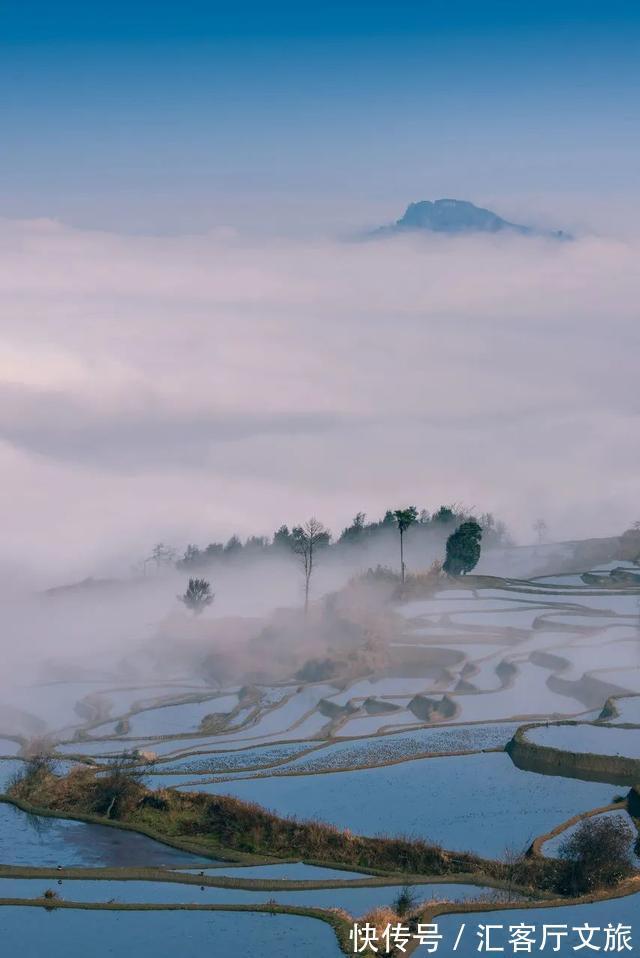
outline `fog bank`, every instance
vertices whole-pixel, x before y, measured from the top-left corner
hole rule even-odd
[[[565,244],[513,237],[394,239],[367,243],[247,241],[230,233],[163,238],[79,231],[47,221],[1,223],[2,264],[0,274],[0,458],[4,479],[2,558],[42,572],[81,576],[132,560],[160,538],[177,544],[265,532],[315,513],[337,533],[359,509],[375,516],[410,501],[433,507],[448,501],[499,514],[522,541],[530,540],[532,519],[543,514],[555,539],[619,532],[637,517],[639,451],[629,438],[637,430],[638,250],[632,242],[587,238]]]

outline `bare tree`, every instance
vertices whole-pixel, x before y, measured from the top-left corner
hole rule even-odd
[[[548,533],[548,529],[546,521],[542,518],[539,518],[534,521],[533,528],[537,536],[538,542],[540,544],[544,543],[547,539]]]
[[[507,845],[501,860],[504,867],[506,886],[506,895],[509,902],[520,897],[517,887],[527,883],[528,861],[526,853],[526,849],[521,849],[514,845]]]
[[[135,756],[130,753],[123,753],[109,761],[107,770],[94,780],[91,810],[110,819],[125,818],[130,811],[139,803],[144,791],[144,768],[136,762]]]
[[[293,550],[299,557],[304,575],[305,587],[305,600],[304,604],[305,614],[308,610],[311,578],[317,549],[328,544],[330,537],[330,533],[322,523],[313,516],[301,526],[296,527],[292,530]]]
[[[155,563],[157,571],[163,566],[168,566],[174,563],[176,555],[175,549],[160,542],[155,545],[151,551],[151,555],[143,560],[143,568],[145,576],[148,563]]]

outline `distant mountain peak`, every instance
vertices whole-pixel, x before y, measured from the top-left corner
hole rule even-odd
[[[451,234],[492,233],[508,231],[522,235],[545,236],[560,239],[569,239],[570,235],[562,231],[546,231],[508,221],[492,211],[478,206],[469,201],[449,198],[442,198],[434,201],[426,200],[410,203],[402,217],[394,223],[383,227],[375,231],[374,235],[414,232],[430,232]]]

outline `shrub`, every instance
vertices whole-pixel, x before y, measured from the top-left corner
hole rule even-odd
[[[48,912],[52,910],[56,907],[56,903],[60,901],[61,897],[54,889],[48,888],[43,893],[42,897],[45,902],[45,908]]]
[[[404,590],[400,589],[396,591],[396,597],[408,599],[412,597],[418,597],[432,594],[442,583],[442,574],[443,570],[442,563],[438,560],[434,560],[428,568],[414,573],[407,573],[405,581]]]
[[[394,586],[398,584],[401,578],[399,573],[389,567],[379,564],[374,568],[370,568],[360,576],[355,578],[362,581],[386,583]]]
[[[33,754],[24,764],[23,768],[15,772],[9,779],[8,790],[13,793],[24,796],[36,791],[50,778],[56,774],[56,765],[53,759],[48,754]]]
[[[412,886],[405,885],[393,902],[391,906],[400,918],[404,918],[414,910],[418,902],[418,898]]]
[[[145,793],[145,789],[142,781],[143,771],[140,766],[132,765],[133,756],[125,753],[112,761],[107,771],[99,773],[95,780],[93,791],[92,811],[108,818],[123,818],[139,803]]]
[[[146,794],[140,803],[140,808],[149,808],[160,811],[167,811],[169,808],[169,803],[166,798],[156,792],[150,794]]]
[[[593,817],[584,820],[574,833],[566,838],[560,846],[559,856],[568,866],[566,878],[568,893],[579,894],[615,885],[633,872],[632,849],[634,834],[631,828],[619,814],[612,816]]]
[[[338,673],[340,666],[336,661],[330,658],[322,659],[310,659],[296,672],[295,677],[297,680],[307,682],[317,682],[332,678]]]

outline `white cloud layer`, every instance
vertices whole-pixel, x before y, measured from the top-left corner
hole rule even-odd
[[[365,243],[294,242],[251,245],[230,234],[161,238],[73,230],[48,221],[0,222],[0,460],[4,481],[1,553],[21,562],[79,570],[110,556],[138,553],[156,539],[205,542],[232,533],[266,532],[314,512],[337,530],[360,508],[373,515],[390,506],[411,502],[432,507],[451,500],[498,512],[526,539],[534,517],[543,514],[557,537],[607,534],[640,517],[637,371],[640,289],[637,244],[591,238],[565,244],[513,237],[395,239]]]

